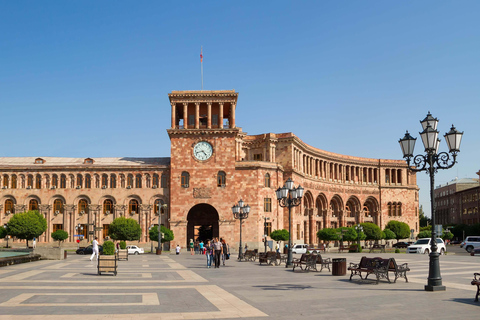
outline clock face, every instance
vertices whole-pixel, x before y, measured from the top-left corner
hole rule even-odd
[[[213,148],[211,144],[207,142],[203,141],[201,141],[196,144],[193,149],[193,154],[195,158],[201,161],[203,161],[207,160],[212,156],[213,152]]]

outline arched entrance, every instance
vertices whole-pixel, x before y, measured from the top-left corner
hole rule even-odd
[[[191,238],[195,241],[197,240],[201,240],[205,241],[214,237],[219,237],[219,217],[218,213],[214,207],[208,204],[198,204],[191,208],[187,216],[187,246]]]

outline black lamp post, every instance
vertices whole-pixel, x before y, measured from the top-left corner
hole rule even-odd
[[[285,183],[283,187],[276,190],[276,195],[280,206],[288,208],[289,215],[288,219],[289,225],[288,253],[286,266],[287,268],[292,266],[292,254],[291,231],[291,208],[295,207],[300,205],[304,190],[301,186],[294,188],[294,182],[289,178]]]
[[[355,227],[355,229],[357,233],[357,252],[360,252],[360,233],[363,232],[363,227],[359,224],[358,223]]]
[[[239,251],[238,260],[239,260],[243,259],[242,240],[242,228],[243,220],[248,218],[248,215],[250,211],[250,207],[249,205],[245,205],[244,201],[240,199],[240,200],[237,204],[232,207],[232,212],[234,216],[235,219],[239,219],[240,221],[240,238]]]
[[[452,167],[456,162],[456,158],[457,154],[460,150],[460,145],[463,133],[456,130],[453,125],[448,133],[444,135],[449,149],[449,153],[445,152],[438,153],[440,139],[438,137],[439,132],[437,130],[438,119],[434,118],[428,111],[426,118],[420,122],[422,126],[423,130],[420,134],[425,148],[425,154],[413,155],[416,138],[413,138],[407,131],[405,135],[399,142],[402,149],[403,155],[411,171],[416,172],[425,171],[430,177],[430,192],[432,220],[431,249],[430,254],[428,284],[424,286],[426,291],[443,291],[447,289],[442,284],[442,280],[440,272],[439,255],[437,251],[435,215],[434,186],[434,176],[438,169],[447,169]],[[413,156],[413,167],[409,165]]]
[[[264,217],[264,246],[265,250],[264,248],[265,254],[267,251],[267,220],[271,220],[270,219],[269,217]]]
[[[8,233],[5,237],[7,241],[6,247],[7,249],[9,248],[8,241],[9,237]],[[3,227],[6,229],[4,230],[8,230],[8,225],[6,222]]]

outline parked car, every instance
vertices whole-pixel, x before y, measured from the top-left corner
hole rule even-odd
[[[407,247],[407,253],[414,253],[429,254],[431,249],[430,242],[431,244],[431,238],[422,238],[420,239],[419,239],[413,244]],[[445,244],[441,238],[437,238],[436,240],[437,244],[437,251],[441,254],[445,254],[446,250]]]
[[[130,245],[126,247],[128,251],[128,254],[136,254],[134,255],[142,254],[144,253],[144,249],[139,247],[135,245]]]
[[[292,247],[292,253],[298,253],[302,254],[307,252],[308,245],[306,244],[297,244]]]
[[[76,250],[76,254],[80,254],[83,255],[88,254],[92,254],[93,252],[93,246],[91,245],[88,246],[83,248],[80,248]],[[103,254],[103,246],[99,245],[99,253],[102,254]]]
[[[410,244],[406,242],[398,242],[394,244],[393,243],[392,247],[397,248],[408,248],[406,247],[410,246]]]
[[[465,250],[469,253],[471,253],[474,249],[479,248],[480,248],[480,236],[467,236],[465,240],[460,245],[461,248],[465,248]]]
[[[480,255],[480,248],[476,248],[478,249],[473,249],[470,253],[471,256]]]

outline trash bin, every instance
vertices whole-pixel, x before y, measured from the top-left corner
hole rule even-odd
[[[64,250],[64,259],[67,259],[67,252],[68,251]]]
[[[346,258],[334,258],[336,259],[332,259],[332,275],[337,276],[341,276],[346,275]]]

